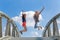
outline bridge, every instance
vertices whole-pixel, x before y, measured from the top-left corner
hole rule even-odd
[[[60,36],[59,32],[58,23],[57,21],[60,17],[60,13],[55,16],[49,21],[45,27],[45,29],[44,29],[42,37],[23,37],[19,36],[21,35],[19,31],[15,22],[8,16],[3,12],[0,11],[0,40],[60,40]],[[4,38],[2,35],[2,19],[5,18],[7,23],[6,23],[5,36]],[[11,28],[12,26],[12,30],[11,32]]]

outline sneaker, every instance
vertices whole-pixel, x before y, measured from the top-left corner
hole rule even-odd
[[[23,34],[21,30],[20,32],[22,34]]]
[[[37,27],[35,24],[34,28],[36,29]]]
[[[40,26],[38,26],[38,30],[41,30],[43,28]]]

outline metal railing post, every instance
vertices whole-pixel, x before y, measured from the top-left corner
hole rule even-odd
[[[55,19],[53,22],[53,36],[59,36],[59,32],[57,24],[57,21]]]
[[[2,37],[2,18],[0,13],[0,37]]]
[[[7,20],[6,31],[5,32],[5,36],[10,36],[11,34],[10,26],[10,22],[11,21]]]

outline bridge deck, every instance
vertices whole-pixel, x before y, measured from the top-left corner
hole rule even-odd
[[[8,36],[0,38],[0,40],[60,40],[60,37],[59,36],[51,37],[19,37],[21,38],[15,37],[11,37]]]

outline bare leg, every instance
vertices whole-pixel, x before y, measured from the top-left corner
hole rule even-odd
[[[34,28],[37,28],[37,22],[35,22],[35,24]]]
[[[26,32],[27,30],[26,26],[25,28],[24,26],[24,30],[21,30],[22,32]]]
[[[27,30],[27,28],[25,27],[23,28],[25,29],[20,31],[22,35],[22,32],[26,32]]]

